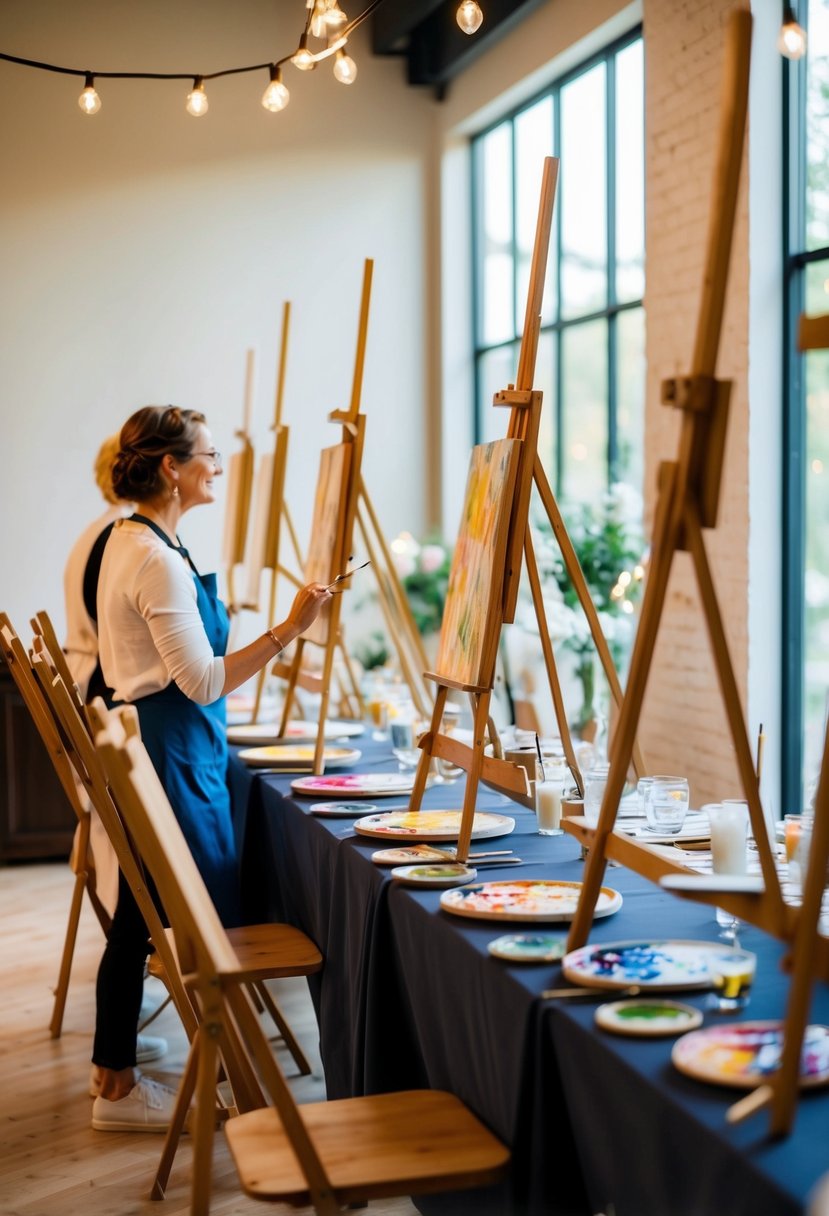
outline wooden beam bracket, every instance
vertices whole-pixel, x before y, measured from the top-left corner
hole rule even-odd
[[[679,409],[700,413],[707,413],[712,409],[717,393],[717,380],[711,376],[700,374],[668,378],[661,382],[661,403]]]
[[[506,390],[501,390],[495,393],[493,397],[493,406],[503,406],[508,407],[527,408],[532,404],[533,390],[516,390],[513,386],[509,386]]]

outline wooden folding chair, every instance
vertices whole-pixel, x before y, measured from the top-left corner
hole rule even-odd
[[[194,1142],[192,1213],[202,1216],[209,1208],[213,1119],[212,1104],[218,1055],[228,1041],[245,1044],[272,1105],[230,1119],[224,1126],[244,1190],[254,1197],[298,1205],[311,1203],[319,1216],[333,1216],[347,1205],[373,1198],[475,1187],[498,1181],[507,1166],[510,1152],[451,1094],[427,1090],[365,1097],[297,1106],[268,1044],[244,986],[244,970],[218,917],[154,769],[139,741],[120,732],[112,714],[96,740],[114,793],[169,914],[183,971],[200,1009],[201,1027],[192,1049],[177,1101],[174,1123],[182,1123],[193,1091],[196,1096],[191,1128]]]
[[[78,823],[78,830],[70,857],[70,866],[74,875],[74,884],[49,1029],[52,1038],[60,1038],[84,893],[88,896],[105,937],[109,934],[110,915],[97,896],[94,865],[90,845],[90,802],[74,779],[72,766],[66,754],[62,741],[34,680],[25,648],[6,614],[0,612],[0,648],[24,703],[45,746]]]

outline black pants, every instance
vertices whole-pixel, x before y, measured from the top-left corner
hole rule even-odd
[[[123,874],[119,871],[118,901],[104,953],[98,971],[96,993],[97,1004],[96,1023],[92,1060],[98,1066],[118,1071],[135,1066],[137,1030],[142,999],[144,965],[151,948],[147,926]],[[162,917],[162,923],[167,923],[153,885],[148,880],[148,890]]]

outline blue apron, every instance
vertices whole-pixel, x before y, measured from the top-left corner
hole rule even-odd
[[[135,700],[143,740],[223,924],[231,928],[242,923],[238,863],[232,825],[230,795],[226,779],[228,758],[224,696],[210,705],[200,705],[186,696],[172,680],[166,688]],[[194,572],[198,611],[215,657],[225,655],[229,632],[228,614],[217,594],[216,574],[200,576],[184,547],[174,545],[158,525],[138,513],[131,520],[146,525],[188,562]]]

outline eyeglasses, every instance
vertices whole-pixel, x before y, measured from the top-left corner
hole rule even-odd
[[[195,452],[191,454],[194,456],[205,456],[210,459],[217,469],[221,469],[223,462],[222,453],[214,449],[203,452]]]

